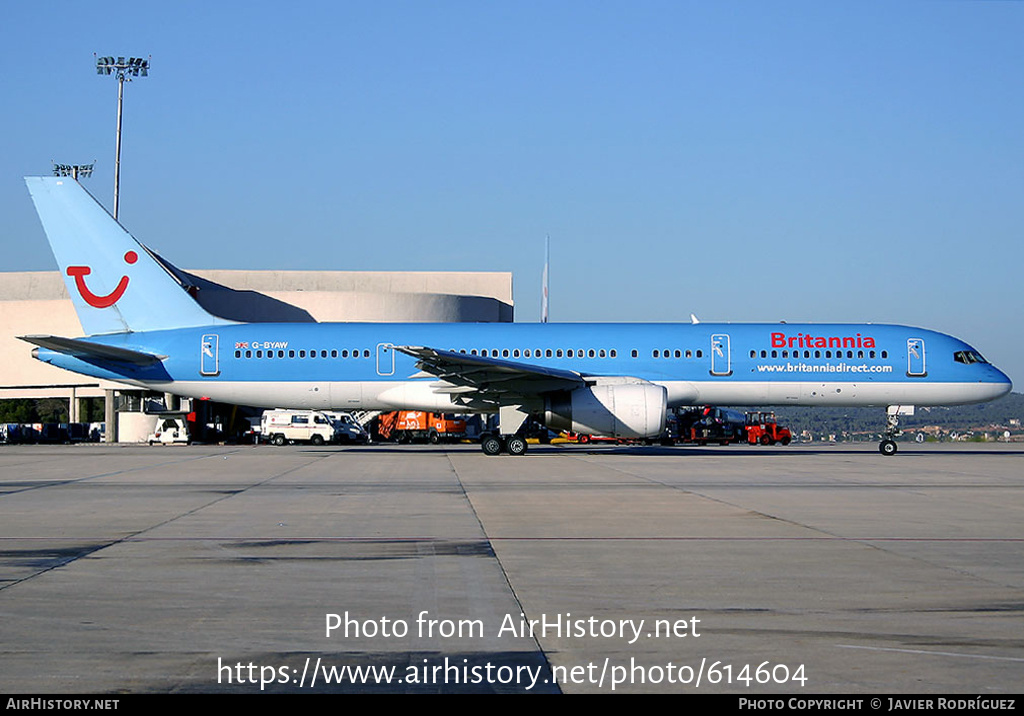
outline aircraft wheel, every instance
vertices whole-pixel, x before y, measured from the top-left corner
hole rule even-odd
[[[284,436],[279,434],[279,435],[274,436],[273,441],[274,446],[284,446],[286,442]]]
[[[879,450],[883,455],[890,456],[896,453],[898,448],[896,442],[892,440],[886,439],[881,442],[879,446]]]
[[[518,436],[513,436],[508,439],[507,445],[507,449],[510,455],[522,455],[526,453],[528,445],[527,441],[523,438]]]
[[[318,434],[316,434],[311,437],[311,441],[312,445],[317,446],[321,446],[324,444],[324,440],[322,436]]]
[[[492,456],[499,455],[502,451],[502,441],[498,438],[494,436],[487,436],[481,443],[482,450],[487,455]]]

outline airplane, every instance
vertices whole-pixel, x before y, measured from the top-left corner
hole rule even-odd
[[[181,286],[177,280],[75,180],[56,177],[27,177],[25,181],[87,337],[25,336],[38,360],[75,372],[149,390],[265,408],[498,413],[500,433],[482,440],[484,453],[522,455],[528,448],[522,430],[531,415],[552,429],[627,438],[656,438],[663,433],[668,408],[701,404],[874,406],[886,408],[886,431],[878,449],[885,455],[896,454],[899,416],[907,407],[979,403],[997,398],[1012,390],[1011,381],[969,344],[943,333],[901,325],[757,323],[609,324],[241,323],[210,315]]]

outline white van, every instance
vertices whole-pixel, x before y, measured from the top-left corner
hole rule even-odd
[[[261,421],[261,439],[279,446],[291,442],[308,442],[314,445],[342,442],[366,442],[366,434],[358,424],[346,415],[344,420],[322,411],[277,409],[264,411]]]

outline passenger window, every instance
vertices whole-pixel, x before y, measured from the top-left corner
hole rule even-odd
[[[631,357],[633,358],[637,358],[638,356],[638,351],[635,349],[634,348],[631,352]]]

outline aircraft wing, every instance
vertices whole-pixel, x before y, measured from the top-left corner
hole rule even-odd
[[[85,340],[44,335],[19,336],[20,339],[38,346],[85,360],[115,361],[140,366],[152,365],[161,361],[167,357],[93,342]]]
[[[577,372],[493,358],[418,346],[394,346],[395,350],[417,358],[417,367],[422,371],[439,378],[443,383],[435,384],[435,392],[478,397],[485,400],[493,400],[518,396],[529,397],[556,390],[571,390],[586,386],[585,378]]]

